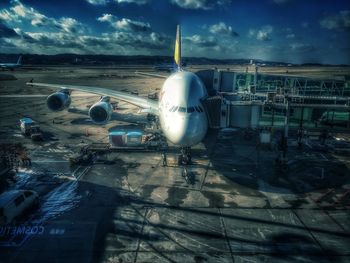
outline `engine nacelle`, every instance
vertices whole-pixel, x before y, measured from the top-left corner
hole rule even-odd
[[[69,107],[71,102],[70,93],[69,95],[69,90],[65,89],[63,89],[59,91],[52,94],[47,97],[47,105],[50,110],[55,111],[61,111]]]
[[[89,115],[92,121],[98,124],[103,124],[107,123],[110,119],[112,115],[113,111],[113,108],[110,102],[110,98],[106,96],[103,96],[100,101],[92,105],[90,109],[89,110]]]

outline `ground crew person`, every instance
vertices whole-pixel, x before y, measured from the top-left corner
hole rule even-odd
[[[164,151],[162,154],[163,167],[166,166],[167,166],[167,159],[166,154]]]

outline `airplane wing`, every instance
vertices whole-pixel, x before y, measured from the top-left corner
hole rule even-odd
[[[42,97],[46,98],[49,96],[46,94],[2,94],[1,96],[0,94],[0,98],[42,98]],[[83,94],[85,95],[79,94],[74,94],[70,96],[73,97],[88,97],[95,96],[92,94]]]
[[[108,89],[104,88],[87,86],[68,85],[41,83],[28,82],[25,84],[34,86],[47,87],[63,89],[75,90],[90,93],[107,96],[121,100],[129,103],[144,109],[146,113],[147,112],[157,115],[159,114],[158,109],[158,102],[154,100],[143,98],[136,95],[129,94],[125,92],[121,92]]]

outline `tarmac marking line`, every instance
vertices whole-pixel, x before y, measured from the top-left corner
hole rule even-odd
[[[229,237],[228,239],[227,232],[225,222],[223,217],[222,216],[221,209],[218,207],[219,216],[223,232],[223,234],[225,238],[227,244],[230,252],[232,263],[234,263],[235,262],[232,249],[231,247]]]
[[[82,176],[83,176],[90,170],[92,166],[88,166],[76,177],[75,177],[78,182],[79,180]],[[77,167],[79,168],[82,166]],[[73,175],[75,173],[74,171]]]
[[[327,161],[329,161],[329,159],[325,157],[321,152],[320,154],[322,158],[323,156],[323,160],[324,159]]]
[[[201,192],[204,185],[207,175],[209,171],[209,169],[211,165],[211,161],[209,159],[208,162],[205,172],[205,173],[201,182],[201,184],[199,189]]]
[[[329,213],[327,210],[323,210],[334,223],[342,229],[342,230],[346,231],[348,230],[344,228],[334,217],[330,214]]]
[[[325,250],[321,244],[318,240],[314,235],[307,225],[306,225],[300,217],[294,210],[295,209],[291,209],[292,213],[294,213],[294,214],[298,219],[305,229],[306,230],[308,231],[310,235],[317,245],[321,248],[322,252],[326,252]],[[326,253],[324,254],[327,255]]]
[[[135,212],[146,220],[149,226],[153,227],[158,230],[161,234],[174,243],[185,250],[185,251],[193,253],[193,251],[181,244],[176,240],[173,238],[159,227],[158,228],[157,224],[151,222],[146,218],[143,215],[135,206],[131,205]],[[213,248],[209,246],[201,243],[196,240],[191,239],[191,240],[201,244],[210,248]],[[143,208],[154,208],[154,206],[150,206],[149,205],[146,207]],[[180,232],[177,233],[180,234],[185,235]],[[151,247],[155,250],[156,250],[153,246]],[[186,238],[189,238],[187,235]],[[158,250],[157,252],[159,252]]]

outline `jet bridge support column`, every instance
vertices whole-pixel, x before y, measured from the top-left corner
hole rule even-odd
[[[285,161],[287,156],[288,141],[289,125],[290,106],[290,99],[287,95],[285,98],[286,102],[286,114],[285,119],[284,132],[282,148],[283,154],[283,161]]]
[[[254,79],[254,84],[255,90],[257,88],[257,84],[258,72],[258,66],[255,66]]]
[[[288,141],[289,125],[290,105],[290,98],[287,96],[285,96],[286,109],[285,122],[284,129],[283,133],[281,137],[280,148],[279,154],[276,160],[276,164],[281,171],[285,172],[287,169],[287,155]]]
[[[304,107],[301,108],[301,113],[299,125],[298,134],[298,147],[301,148],[302,146],[302,141],[304,133],[303,128],[304,111]]]
[[[219,70],[215,69],[214,71],[213,80],[213,87],[215,91],[216,89],[216,92],[219,92],[220,91],[221,81],[221,72]]]

